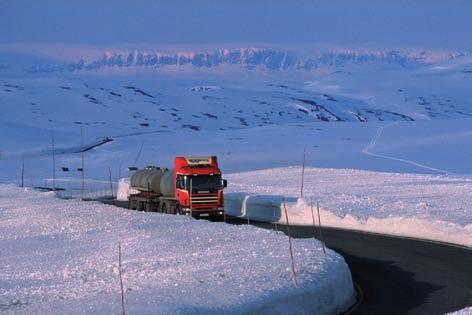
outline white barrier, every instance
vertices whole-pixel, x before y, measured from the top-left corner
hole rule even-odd
[[[285,219],[283,212],[282,204],[285,203],[289,209],[296,208],[299,201],[297,198],[272,195],[252,195],[245,193],[225,193],[225,211],[227,215],[244,218],[252,220],[268,222],[278,222]]]

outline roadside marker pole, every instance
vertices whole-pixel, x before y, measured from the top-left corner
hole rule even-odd
[[[84,150],[83,131],[83,127],[81,127],[81,199],[83,202],[84,198]]]
[[[247,206],[247,201],[246,199],[246,204],[245,209],[247,220],[247,224],[250,225],[250,221],[249,214]]]
[[[22,158],[22,164],[21,179],[21,186],[19,187],[24,187],[24,172],[25,164],[24,155]]]
[[[323,242],[321,227],[320,211],[319,202],[317,202],[317,209],[319,225],[319,229],[320,239],[322,243],[323,249],[324,254],[326,254],[325,245],[324,240]]]
[[[277,221],[275,220],[276,218],[276,205],[272,202],[271,202],[273,209],[273,213],[274,223],[275,231],[278,231]]]
[[[111,169],[112,168],[108,167],[109,173],[109,179],[110,187],[112,198],[113,200],[114,198],[113,187],[112,180],[112,176]]]
[[[53,187],[53,191],[55,191],[56,186],[55,185],[55,148],[54,133],[53,129],[51,129],[51,133],[52,151],[52,157],[53,167],[52,172],[53,170],[53,184],[52,182]]]
[[[247,220],[247,224],[250,225],[250,221],[248,209],[247,205],[247,201],[250,197],[249,196],[245,196],[245,198],[243,200],[244,213],[246,216]]]
[[[291,261],[291,271],[292,279],[294,283],[295,287],[297,287],[298,286],[296,274],[295,265],[293,254],[292,240],[290,230],[290,226],[289,221],[288,214],[285,202],[284,201],[283,205],[286,218],[287,230],[289,242],[289,250]]]
[[[122,258],[121,249],[121,242],[119,242],[118,245],[118,265],[119,279],[121,295],[121,314],[124,315],[125,315],[125,308],[124,291],[122,277],[122,273],[121,256]]]
[[[313,201],[311,198],[310,202],[311,200],[311,208],[312,222],[314,230],[314,238],[316,238],[316,228],[317,226],[315,221],[314,212]]]
[[[304,184],[304,179],[305,165],[306,153],[306,149],[304,149],[302,164],[302,168],[301,183],[301,190],[300,197],[303,198]]]

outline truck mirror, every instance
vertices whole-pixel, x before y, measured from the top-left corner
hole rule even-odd
[[[226,188],[227,186],[227,180],[225,179],[223,179],[223,188]]]

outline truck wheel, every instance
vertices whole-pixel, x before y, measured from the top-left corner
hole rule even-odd
[[[175,206],[175,213],[173,214],[179,215],[183,215],[184,213],[182,209],[182,207],[178,202]]]

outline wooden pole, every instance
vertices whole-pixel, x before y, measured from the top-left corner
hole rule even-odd
[[[274,203],[271,203],[273,208],[273,218],[276,219],[276,211],[275,211],[277,207],[276,206]],[[277,221],[275,219],[274,222],[275,231],[278,231]]]
[[[326,254],[325,246],[322,236],[321,226],[320,211],[319,202],[317,202],[317,211],[318,215],[319,227],[320,241],[322,242],[323,250],[324,254]]]
[[[248,198],[245,198],[244,202],[245,206],[245,211],[247,220],[247,224],[250,225],[249,210],[248,212],[247,202]]]
[[[24,174],[25,164],[24,155],[22,158],[22,163],[21,178],[21,186],[19,187],[24,187]]]
[[[114,198],[113,187],[112,180],[112,176],[111,169],[112,168],[108,167],[109,173],[109,179],[110,187],[112,198],[113,200]]]
[[[292,240],[290,231],[290,227],[286,205],[287,204],[283,203],[284,210],[286,218],[287,230],[289,242],[289,250],[291,261],[291,268],[292,282],[293,280],[295,286],[297,287],[298,286],[297,281],[295,266],[295,264],[293,254]]]
[[[137,163],[141,154],[143,148],[144,142],[142,142],[139,149],[133,165],[131,166],[136,166]]]
[[[305,165],[306,153],[306,149],[304,149],[302,164],[302,168],[301,183],[301,192],[300,197],[303,198],[304,186],[304,179]]]
[[[119,242],[118,251],[118,265],[119,279],[121,295],[121,314],[124,315],[125,315],[125,309],[124,290],[122,276],[122,267],[121,260],[122,256],[121,251],[121,242]]]
[[[312,220],[314,231],[314,236],[316,239],[316,228],[317,226],[315,220],[314,213],[313,200],[311,200],[311,210]]]
[[[84,198],[84,176],[84,148],[83,131],[83,127],[81,127],[81,170],[82,168],[81,175],[81,199],[83,202]]]
[[[51,129],[51,133],[52,151],[52,157],[53,167],[52,171],[53,179],[52,188],[54,192],[56,187],[55,178],[55,145],[54,134],[53,129]]]

